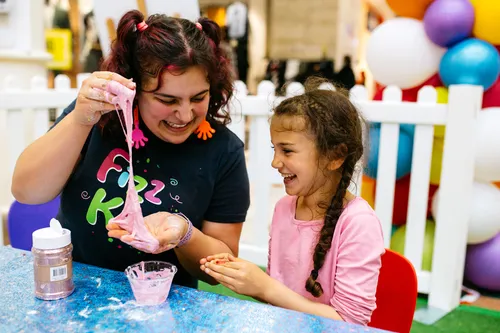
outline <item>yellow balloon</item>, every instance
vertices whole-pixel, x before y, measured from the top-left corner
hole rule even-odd
[[[362,179],[361,196],[364,199],[368,202],[373,209],[376,207],[374,205],[375,201],[375,189],[376,183],[375,179],[373,179],[367,176],[363,175]]]
[[[432,265],[434,245],[435,231],[435,222],[431,220],[427,220],[425,228],[424,241],[422,257],[422,263],[421,270],[428,271],[432,271]],[[403,225],[395,231],[391,238],[390,249],[404,256],[405,247],[406,227],[407,225]]]
[[[448,89],[444,87],[437,87],[435,89],[437,93],[437,103],[442,104],[447,104],[448,102]],[[434,137],[440,138],[444,138],[445,134],[445,126],[441,125],[436,125],[434,128]]]
[[[475,11],[475,21],[473,29],[473,35],[478,38],[488,42],[494,45],[500,44],[500,29],[498,28],[500,20],[500,1],[496,0],[475,0],[471,2]]]
[[[433,143],[433,149],[431,163],[430,180],[430,184],[437,185],[440,183],[441,169],[443,155],[444,139],[435,137]]]

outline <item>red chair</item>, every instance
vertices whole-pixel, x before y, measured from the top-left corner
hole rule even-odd
[[[403,256],[387,248],[385,253],[382,257],[382,261],[376,294],[376,303],[377,307],[373,313],[370,322],[368,326],[389,331],[400,333],[409,333],[411,328],[415,310],[418,291],[417,286],[417,276],[414,268],[410,261]]]

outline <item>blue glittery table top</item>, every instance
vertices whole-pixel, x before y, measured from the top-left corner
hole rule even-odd
[[[382,331],[313,316],[271,306],[173,285],[167,301],[157,306],[140,306],[136,304],[128,282],[123,273],[86,265],[75,263],[73,268],[75,292],[67,298],[55,301],[44,301],[34,298],[33,259],[31,253],[6,247],[0,246],[0,332],[121,332],[176,332],[180,333],[199,332],[280,332],[334,332],[365,333]]]

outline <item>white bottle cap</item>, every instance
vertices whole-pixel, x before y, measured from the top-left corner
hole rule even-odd
[[[71,234],[70,230],[62,228],[62,227],[59,221],[55,219],[51,219],[50,223],[50,227],[46,228],[38,229],[32,233],[33,247],[37,249],[56,249],[64,247],[71,243]]]

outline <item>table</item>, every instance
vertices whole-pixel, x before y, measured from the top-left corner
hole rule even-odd
[[[173,285],[167,301],[157,306],[140,306],[135,303],[129,284],[123,272],[118,272],[78,263],[74,263],[73,273],[76,288],[74,293],[66,299],[54,301],[44,301],[34,298],[33,265],[33,258],[30,252],[24,251],[2,246],[0,250],[0,332],[121,332],[176,332],[180,333],[201,332],[281,332],[334,332],[365,333],[382,331],[292,311],[264,304],[240,300],[234,298]]]

